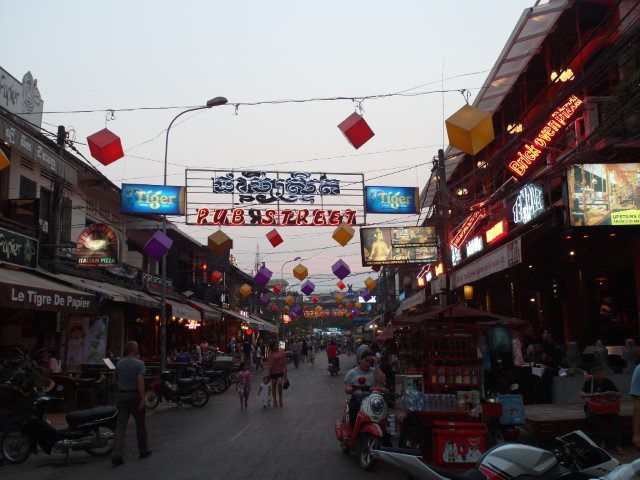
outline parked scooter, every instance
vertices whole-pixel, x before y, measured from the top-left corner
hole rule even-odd
[[[576,431],[557,439],[563,444],[553,452],[529,445],[510,443],[497,446],[485,453],[471,470],[463,473],[456,473],[426,464],[419,451],[384,448],[374,451],[373,456],[404,470],[410,478],[418,480],[456,480],[460,479],[473,480],[523,480],[546,479],[563,480],[594,479],[599,478],[603,480],[630,480],[640,478],[640,459],[630,464],[619,466],[619,462],[598,446],[581,431]]]
[[[204,369],[203,365],[198,364],[194,367],[195,375],[204,377],[207,384],[210,390],[210,393],[217,394],[225,392],[230,387],[231,383],[228,370],[224,370]]]
[[[384,445],[391,446],[390,436],[387,432],[388,422],[388,408],[385,399],[390,394],[387,390],[363,386],[355,386],[353,395],[362,399],[355,426],[351,427],[349,416],[349,400],[345,405],[342,421],[335,424],[335,433],[344,453],[348,453],[353,450],[358,454],[359,464],[362,469],[369,470],[374,466],[376,460],[371,453]]]
[[[53,451],[64,453],[67,457],[70,452],[83,450],[94,456],[104,456],[110,454],[113,448],[113,442],[117,416],[117,409],[113,407],[98,407],[72,412],[66,415],[66,420],[69,425],[65,428],[57,428],[44,419],[44,414],[48,405],[63,399],[44,396],[39,398],[34,402],[35,412],[29,415],[22,424],[4,434],[0,443],[1,456],[9,463],[16,464],[24,463],[31,454],[36,454],[39,446],[49,456]]]
[[[188,403],[195,407],[203,407],[209,402],[209,390],[205,377],[178,378],[176,386],[170,382],[172,371],[168,370],[164,370],[161,375],[161,378],[150,384],[145,395],[145,403],[148,409],[155,409],[162,400],[175,403],[179,406]]]

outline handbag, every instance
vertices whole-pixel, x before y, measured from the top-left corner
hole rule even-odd
[[[289,388],[290,387],[290,383],[287,376],[286,378],[285,376],[285,380],[283,385],[283,389],[285,389],[285,390]]]
[[[618,399],[613,400],[601,398],[597,399],[590,398],[587,402],[587,409],[591,415],[596,415],[615,414],[619,413],[621,405],[621,401]],[[593,394],[593,386],[594,382],[591,378],[591,384],[590,393]]]

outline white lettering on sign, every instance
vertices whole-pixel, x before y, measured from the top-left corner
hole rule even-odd
[[[544,209],[544,198],[542,188],[537,185],[531,184],[525,186],[519,193],[514,204],[512,209],[513,213],[513,219],[515,223],[526,224],[541,213]]]
[[[476,236],[469,241],[466,246],[466,250],[467,258],[483,250],[483,242],[481,236]]]

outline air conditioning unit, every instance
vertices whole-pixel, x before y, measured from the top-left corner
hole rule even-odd
[[[577,119],[574,124],[575,127],[576,141],[580,142],[590,137],[599,126],[600,124],[600,111],[604,103],[609,103],[615,101],[614,97],[604,96],[591,96],[584,99],[582,116]]]

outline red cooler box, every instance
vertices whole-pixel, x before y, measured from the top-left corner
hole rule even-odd
[[[432,429],[433,453],[433,463],[439,466],[454,469],[461,469],[469,467],[475,464],[486,451],[486,438],[487,432],[485,423],[457,422],[436,422],[431,423]]]

